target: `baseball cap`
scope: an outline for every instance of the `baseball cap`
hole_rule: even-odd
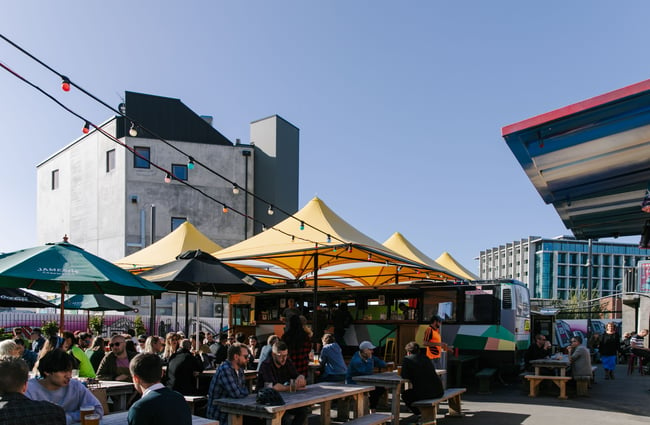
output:
[[[371,349],[375,349],[376,347],[369,341],[364,341],[360,343],[359,348],[360,350]]]

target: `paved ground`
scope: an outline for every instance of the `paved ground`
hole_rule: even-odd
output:
[[[545,390],[536,398],[531,398],[523,392],[520,384],[514,382],[510,384],[492,383],[492,394],[478,394],[478,384],[469,387],[467,392],[463,396],[463,411],[466,415],[462,418],[446,417],[442,416],[447,412],[446,403],[441,406],[438,418],[438,425],[561,425],[566,424],[583,425],[623,425],[646,424],[650,423],[650,376],[641,376],[637,374],[626,376],[626,365],[618,365],[614,380],[604,380],[602,367],[599,363],[595,385],[590,389],[588,397],[576,397],[575,390],[569,392],[569,400],[557,400],[559,390],[552,388]],[[400,425],[412,424],[415,420],[406,407],[402,406]],[[319,418],[315,416],[310,418],[310,425],[319,425]],[[387,413],[390,409],[378,409]]]

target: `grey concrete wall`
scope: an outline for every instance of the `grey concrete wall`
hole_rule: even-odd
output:
[[[299,167],[299,129],[280,117],[276,115],[251,123],[251,143],[255,144],[256,151],[255,180],[256,194],[273,205],[291,213],[298,211]],[[287,218],[282,214],[267,215],[268,204],[256,200],[254,211],[255,217],[263,222],[269,227]],[[261,230],[261,225],[255,224],[256,234]]]

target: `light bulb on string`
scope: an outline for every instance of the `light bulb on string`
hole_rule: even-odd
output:
[[[172,176],[168,173],[167,173],[164,179],[164,182],[168,184],[171,182],[172,178]]]
[[[265,225],[263,223],[262,225],[262,232],[266,231],[267,230]]]
[[[63,76],[62,75],[62,80],[61,87],[63,91],[68,92],[69,92],[71,87],[71,83],[69,79],[67,77]]]
[[[191,170],[195,168],[195,163],[193,157],[190,156],[188,162],[187,167],[190,171]]]
[[[129,135],[132,137],[136,137],[138,134],[137,128],[133,122],[131,122],[131,126],[129,130]]]
[[[274,212],[272,205],[269,205],[267,210],[267,214],[271,216],[275,213]]]
[[[347,248],[347,252],[350,253],[352,253],[352,246],[350,243]]]
[[[327,236],[327,243],[331,243],[331,237],[328,233]]]
[[[84,134],[88,134],[90,130],[90,123],[87,121],[85,121],[85,123],[82,129],[82,131]]]
[[[225,205],[223,205],[222,212],[224,213],[228,213],[229,210],[227,206]]]
[[[234,184],[232,189],[232,193],[235,195],[238,195],[240,192],[240,190],[237,184]]]
[[[301,231],[304,230],[305,226],[303,221],[301,221],[300,226],[301,227],[299,227]]]
[[[291,241],[294,242],[295,240],[295,235],[292,235],[291,237]]]

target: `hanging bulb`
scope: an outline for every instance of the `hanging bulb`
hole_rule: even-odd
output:
[[[137,128],[133,122],[131,122],[131,126],[129,130],[129,135],[132,137],[136,137],[138,134]]]
[[[291,241],[294,242],[295,240],[295,235],[292,235],[291,237]]]
[[[300,226],[300,230],[304,230],[305,227],[304,222],[301,221]]]
[[[331,237],[328,233],[327,236],[327,243],[331,243]]]
[[[62,80],[61,87],[63,91],[68,92],[70,91],[71,85],[70,81],[67,77],[63,76],[62,75]]]
[[[228,213],[229,210],[227,206],[225,204],[222,209],[223,214],[224,213]]]
[[[187,167],[190,171],[191,170],[195,168],[195,165],[193,157],[190,156],[189,159]]]
[[[118,105],[118,109],[121,114],[124,115],[126,114],[126,106],[124,102],[123,102]]]
[[[237,184],[234,184],[232,190],[232,191],[234,195],[238,195],[240,192],[240,190]]]
[[[350,245],[352,244],[348,245],[347,250],[348,253],[351,253],[352,251],[352,245]]]
[[[164,179],[165,184],[166,183],[170,183],[172,179],[172,176],[168,173],[167,173]]]
[[[87,121],[85,121],[85,123],[83,127],[82,131],[84,134],[88,134],[90,130],[90,123]]]
[[[262,225],[262,232],[266,231],[267,230],[265,225],[263,223]]]
[[[372,255],[373,254],[369,253],[367,259],[367,261],[371,261],[372,259]]]
[[[269,205],[267,210],[267,214],[271,216],[275,213],[274,212],[272,205]]]
[[[337,252],[337,248],[335,245],[333,248],[333,253],[336,253]]]

